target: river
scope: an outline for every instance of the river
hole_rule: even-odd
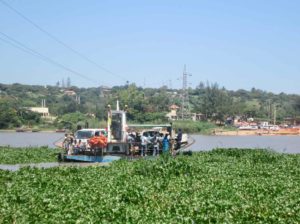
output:
[[[46,132],[0,132],[0,146],[6,146],[8,145],[12,147],[32,147],[47,146],[51,148],[55,148],[55,142],[59,141],[59,140],[63,139],[64,135],[64,133]]]
[[[195,143],[186,149],[193,151],[205,151],[210,150],[216,148],[259,148],[270,149],[274,150],[278,152],[291,153],[300,153],[300,136],[212,136],[194,135],[190,135],[191,138],[195,139]]]
[[[205,151],[217,148],[263,148],[272,149],[278,152],[293,153],[300,153],[300,136],[214,136],[194,135],[190,135],[191,138],[195,139],[195,143],[188,148],[188,150],[197,151]],[[64,138],[64,133],[36,132],[37,133],[26,132],[22,133],[18,132],[0,132],[0,146],[4,146],[9,145],[12,147],[47,146],[51,148],[55,148],[55,142],[60,141]]]

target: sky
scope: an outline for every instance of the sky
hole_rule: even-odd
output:
[[[195,88],[201,82],[217,83],[227,89],[232,90],[255,88],[276,93],[282,92],[300,94],[300,44],[300,1],[296,0],[190,0],[149,0],[141,1],[129,0],[125,1],[117,0],[0,0],[0,83],[16,83],[40,85],[53,85],[69,76],[73,85],[85,87],[124,85],[128,81],[142,87],[160,88],[163,84],[171,88],[181,88],[183,69],[186,64],[189,87]],[[28,49],[24,51],[24,45]]]

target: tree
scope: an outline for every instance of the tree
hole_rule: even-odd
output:
[[[194,107],[200,110],[203,114],[205,114],[208,119],[211,119],[215,121],[221,121],[221,122],[225,121],[226,117],[226,115],[231,115],[232,111],[233,98],[229,96],[227,91],[224,88],[220,89],[217,83],[215,83],[211,84],[207,82],[207,84],[200,83],[197,89],[199,99],[195,99],[192,101],[196,101],[199,105],[199,106]]]
[[[299,113],[300,111],[300,97],[298,97],[294,100],[294,104],[295,110],[297,110]]]
[[[22,123],[28,125],[34,125],[38,124],[41,120],[41,115],[37,113],[30,111],[26,109],[21,108],[19,109],[18,109],[17,113]]]
[[[65,114],[61,116],[58,117],[55,122],[56,125],[61,128],[65,128],[73,130],[77,129],[76,128],[78,123],[80,122],[84,122],[87,118],[85,115],[79,112],[74,112],[76,113],[71,113]]]
[[[17,111],[15,107],[12,102],[8,99],[6,99],[0,98],[0,129],[11,128],[18,126],[22,123],[21,122],[17,114]]]

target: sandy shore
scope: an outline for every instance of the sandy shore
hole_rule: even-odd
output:
[[[300,129],[296,128],[294,129],[281,129],[277,131],[267,130],[260,130],[262,129],[254,130],[245,130],[227,131],[221,131],[219,130],[215,132],[215,135],[226,136],[239,136],[258,135],[271,135],[269,136],[278,135],[291,135],[295,136],[296,135],[300,135]]]

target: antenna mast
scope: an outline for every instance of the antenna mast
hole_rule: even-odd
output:
[[[187,77],[191,75],[186,72],[186,65],[184,65],[183,76],[182,81],[183,79],[182,92],[182,99],[181,112],[181,116],[182,120],[188,118],[190,114],[189,102],[188,87]]]

